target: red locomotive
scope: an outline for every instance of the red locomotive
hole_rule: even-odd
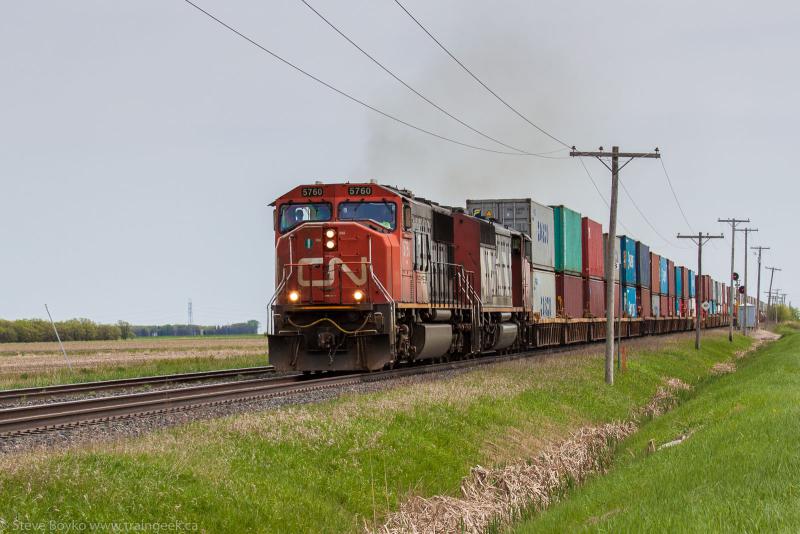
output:
[[[271,307],[273,315],[269,342],[271,363],[279,369],[314,371],[365,369],[376,370],[405,361],[463,356],[490,350],[503,350],[514,346],[530,313],[530,239],[499,224],[414,196],[410,191],[373,183],[300,185],[275,201],[276,258],[276,293]]]

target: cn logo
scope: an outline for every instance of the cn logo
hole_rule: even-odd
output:
[[[333,285],[336,275],[336,266],[341,265],[340,270],[345,275],[357,286],[362,286],[366,284],[367,278],[366,258],[362,257],[360,265],[361,269],[360,275],[356,275],[346,263],[340,258],[333,258],[329,261],[327,271],[327,278],[323,280],[306,280],[304,274],[306,270],[301,266],[308,265],[323,265],[323,258],[303,258],[299,260],[298,284],[302,287],[329,287]]]

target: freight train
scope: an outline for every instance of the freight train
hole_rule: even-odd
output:
[[[321,371],[378,370],[409,362],[470,358],[489,352],[500,353],[605,339],[605,286],[614,283],[618,336],[625,337],[690,330],[697,312],[706,327],[722,326],[727,312],[725,286],[707,276],[697,279],[692,271],[650,251],[647,246],[624,235],[616,239],[615,271],[607,276],[603,268],[606,237],[600,224],[564,206],[544,206],[530,199],[498,199],[468,200],[464,207],[445,206],[417,196],[407,189],[370,182],[301,185],[274,200],[276,292],[269,304],[271,314],[268,333],[270,361],[278,370]]]

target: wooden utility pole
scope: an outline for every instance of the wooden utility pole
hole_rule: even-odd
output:
[[[702,275],[702,249],[704,244],[712,239],[722,239],[725,235],[713,235],[700,232],[695,235],[677,235],[677,239],[690,239],[697,244],[698,250],[698,269],[695,282],[696,294],[696,315],[695,319],[696,325],[696,329],[695,346],[696,350],[700,350],[701,328],[701,304],[705,302],[703,292],[703,284],[701,283]]]
[[[765,268],[771,271],[770,281],[768,294],[767,313],[767,319],[769,319],[769,313],[771,310],[772,297],[773,295],[772,288],[774,276],[774,271],[781,271],[781,268],[771,267],[765,266]]]
[[[598,151],[589,152],[577,151],[573,145],[570,157],[594,157],[604,165],[612,173],[612,180],[609,225],[605,256],[606,298],[606,339],[605,362],[605,382],[610,385],[614,383],[614,370],[613,366],[614,350],[614,312],[615,308],[614,293],[614,259],[615,253],[618,198],[619,172],[631,161],[638,158],[661,158],[657,147],[652,153],[630,153],[620,152],[618,146],[613,146],[611,152],[605,151],[600,147]],[[619,158],[627,158],[627,161],[619,166]],[[602,158],[611,158],[610,165]]]
[[[744,273],[744,290],[743,299],[745,312],[741,327],[742,334],[747,335],[748,293],[748,264],[749,264],[747,251],[748,249],[748,239],[749,233],[758,231],[758,228],[744,228],[735,230],[736,231],[744,232],[745,236],[745,241],[744,245],[745,249],[744,260],[745,258]]]
[[[734,309],[734,303],[738,296],[735,292],[735,282],[734,278],[735,260],[735,247],[736,225],[744,222],[749,223],[751,219],[741,219],[732,218],[728,219],[718,219],[718,222],[731,223],[731,258],[730,281],[729,316],[729,341],[733,342]]]
[[[755,246],[750,248],[758,251],[758,262],[757,285],[756,312],[756,329],[758,329],[760,325],[760,295],[761,271],[762,271],[761,267],[762,251],[771,249],[769,248],[771,247]]]

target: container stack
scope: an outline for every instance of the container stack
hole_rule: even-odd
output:
[[[683,281],[683,267],[679,266],[675,266],[674,270],[675,272],[675,317],[682,317],[683,315],[682,301]]]
[[[682,281],[681,304],[681,317],[689,317],[689,306],[688,302],[689,298],[688,292],[689,292],[688,282],[690,270],[686,267],[682,267],[681,271],[682,275]]]
[[[669,292],[669,271],[668,267],[669,263],[668,259],[664,257],[660,257],[659,272],[660,298],[660,311],[662,317],[671,317],[672,313],[670,309]]]
[[[637,280],[636,241],[624,235],[619,237],[620,249],[621,254],[620,277],[621,290],[623,306],[623,317],[634,318],[638,316],[636,296],[637,292],[636,288]]]
[[[661,311],[661,293],[660,270],[661,258],[658,254],[651,252],[650,255],[650,282],[651,304],[651,312],[653,317],[658,317],[662,316]]]
[[[467,200],[467,209],[469,213],[494,219],[507,226],[531,237],[532,243],[532,310],[540,318],[554,318],[556,313],[555,251],[554,242],[554,216],[552,208],[538,203],[529,198],[527,199],[503,199]]]
[[[617,268],[612,269],[613,273],[614,293],[614,297],[615,309],[614,313],[615,317],[621,317],[622,305],[620,296],[620,283],[619,285],[620,275],[621,258],[620,249],[620,241],[618,237],[615,241],[614,254],[614,260],[613,264]],[[606,232],[603,236],[603,242],[604,250],[607,250],[608,235]],[[605,279],[607,284],[612,282],[610,273],[605,273]],[[604,310],[608,304],[604,302]]]
[[[646,318],[652,317],[651,282],[651,255],[648,246],[641,242],[636,241],[636,255],[637,297],[639,316]]]
[[[556,312],[558,316],[568,318],[578,318],[583,317],[584,309],[584,286],[581,274],[583,269],[582,248],[582,222],[580,213],[563,206],[552,206],[554,221],[555,269],[556,291]]]
[[[592,318],[605,316],[604,253],[604,242],[601,224],[586,217],[582,217],[582,269],[584,308],[584,316]]]
[[[695,317],[696,311],[696,293],[695,289],[696,279],[695,280],[696,275],[693,270],[689,270],[688,273],[687,283],[688,291],[688,304],[687,308],[689,317]]]
[[[668,302],[670,317],[676,317],[676,305],[675,307],[676,293],[675,266],[673,260],[667,260],[668,291]]]

